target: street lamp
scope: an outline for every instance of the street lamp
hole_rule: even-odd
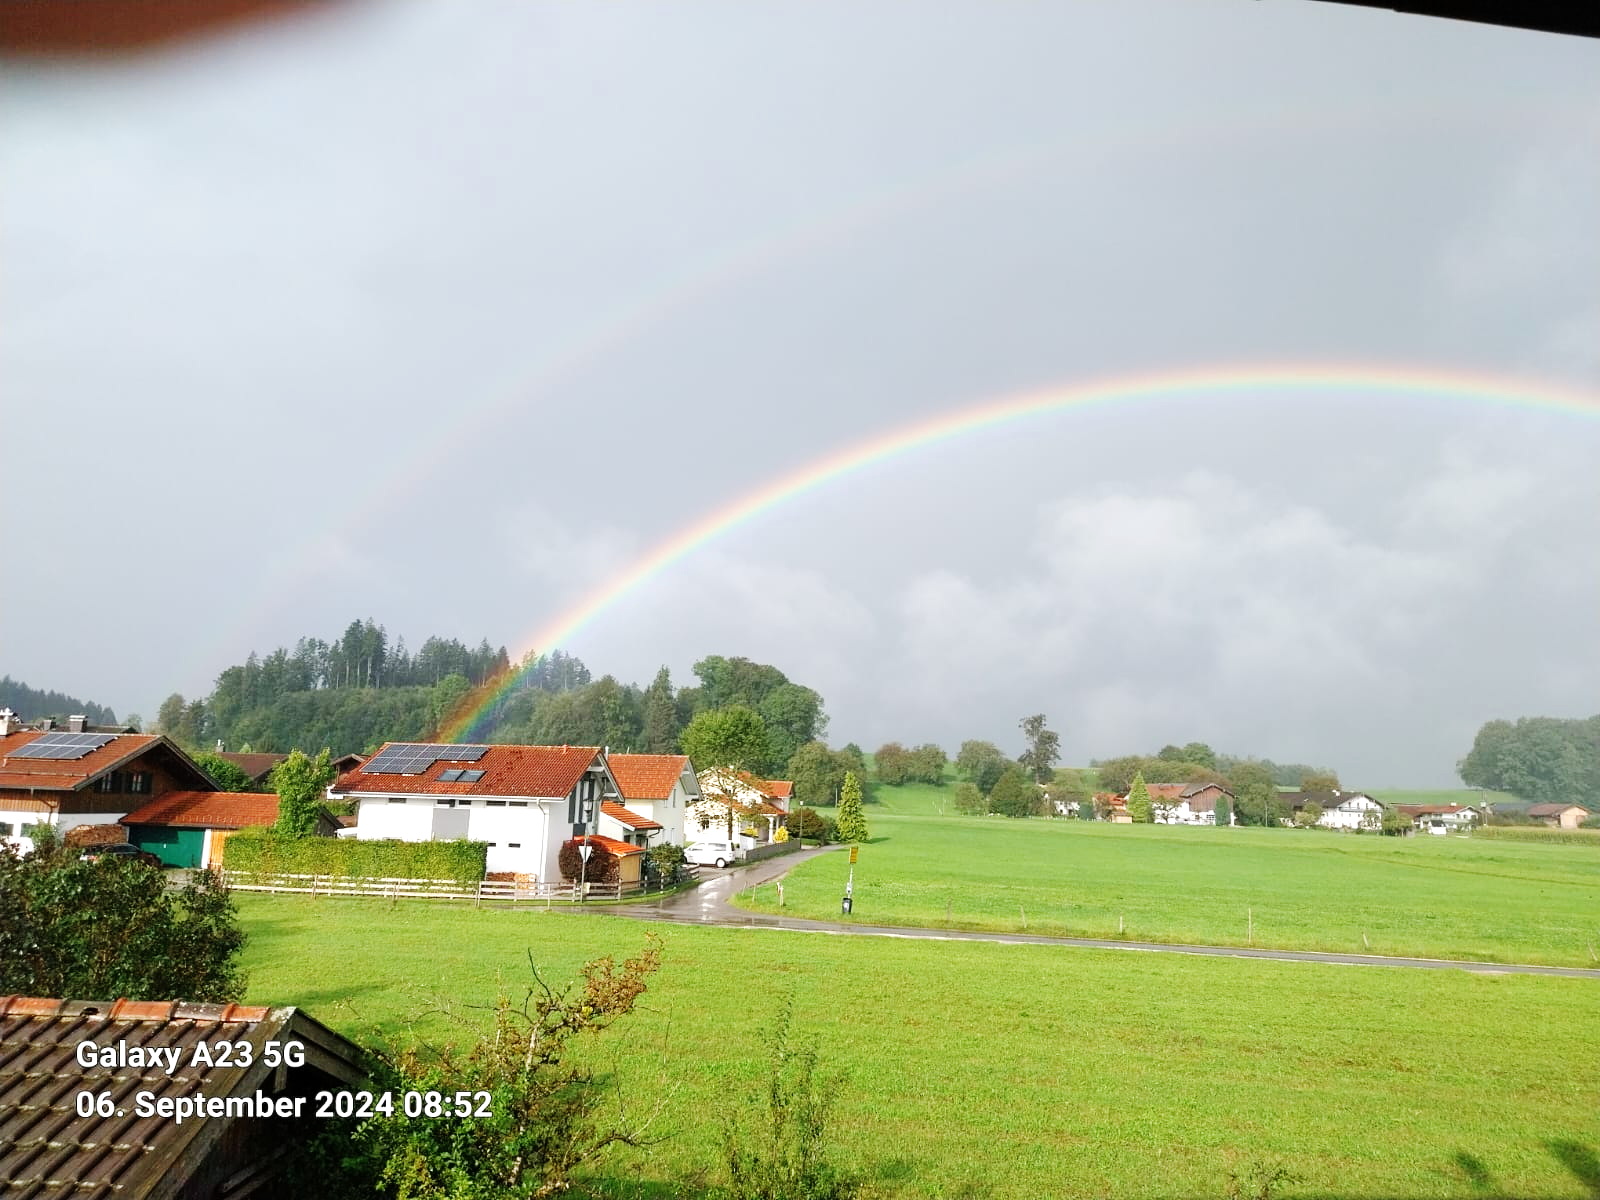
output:
[[[586,897],[586,867],[592,852],[592,847],[585,838],[580,844],[578,850],[581,859],[580,874],[580,894],[579,899],[582,903]]]

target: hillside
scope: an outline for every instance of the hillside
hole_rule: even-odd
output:
[[[64,718],[73,715],[85,715],[91,723],[110,725],[117,723],[115,713],[108,707],[51,690],[36,689],[8,676],[0,678],[0,708],[10,708],[27,722],[46,717]]]

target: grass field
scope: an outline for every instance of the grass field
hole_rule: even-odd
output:
[[[1283,1164],[1303,1179],[1275,1197],[1591,1197],[1600,1135],[1600,988],[1589,981],[959,943],[669,926],[574,913],[247,895],[239,903],[249,932],[250,1002],[296,1004],[359,1041],[376,1032],[404,1038],[410,1021],[448,995],[465,1004],[489,1004],[498,978],[523,981],[528,950],[553,979],[567,979],[585,958],[637,951],[651,927],[665,940],[665,964],[641,1012],[602,1042],[625,1093],[676,1086],[674,1136],[647,1156],[611,1160],[602,1192],[623,1200],[716,1194],[709,1186],[674,1186],[698,1170],[714,1170],[721,1116],[757,1084],[773,1013],[792,995],[799,1029],[819,1035],[826,1065],[844,1073],[836,1115],[841,1156],[870,1177],[876,1198],[1225,1197],[1228,1171]],[[437,1016],[423,1016],[416,1032],[437,1037],[446,1028]]]
[[[1116,825],[1059,820],[929,816],[948,803],[949,788],[879,788],[867,811],[872,838],[862,849],[855,875],[853,922],[1051,933],[1067,935],[1584,966],[1600,966],[1600,855],[1587,845],[1555,845],[1457,837],[1382,838],[1324,831]],[[784,879],[786,915],[838,919],[847,866],[842,855],[830,853],[800,865]],[[778,912],[776,890],[769,886],[736,901],[759,912]]]

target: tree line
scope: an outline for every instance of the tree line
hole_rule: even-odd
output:
[[[55,691],[36,689],[7,675],[0,679],[0,708],[9,708],[27,722],[47,717],[64,718],[74,715],[85,715],[92,724],[117,725],[115,714],[111,708]]]

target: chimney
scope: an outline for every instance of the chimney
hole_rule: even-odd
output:
[[[68,716],[68,731],[72,733],[84,733],[88,722],[86,715],[80,714]]]
[[[8,707],[0,710],[0,736],[5,736],[15,732],[20,728],[20,721],[14,711]]]
[[[48,732],[54,730],[54,719],[49,717],[45,717],[36,722],[36,728],[42,732]]]

